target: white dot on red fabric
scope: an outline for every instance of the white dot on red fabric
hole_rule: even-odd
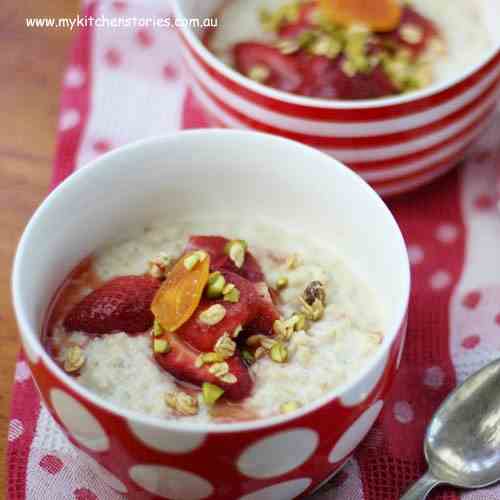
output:
[[[18,419],[12,419],[9,424],[8,433],[8,442],[12,442],[18,439],[24,432],[24,426],[22,422]]]
[[[152,32],[145,28],[140,28],[136,33],[136,39],[138,44],[143,47],[148,47],[152,46],[154,42],[154,38]]]
[[[399,401],[395,403],[393,410],[394,416],[396,420],[403,424],[407,424],[413,421],[414,417],[414,410],[408,402],[404,401]]]
[[[301,478],[275,484],[271,486],[258,490],[240,497],[239,500],[282,500],[295,498],[303,493],[310,485],[312,481],[308,478]]]
[[[340,462],[349,456],[363,439],[370,429],[378,417],[383,407],[383,401],[379,400],[364,412],[339,439],[329,454],[329,461],[332,463]]]
[[[80,123],[80,114],[78,110],[74,109],[68,109],[63,111],[60,117],[59,126],[60,131],[66,131],[72,129]]]
[[[30,379],[31,375],[28,364],[24,361],[20,361],[16,364],[15,375],[15,381],[18,382],[23,382],[29,379]]]
[[[133,466],[129,471],[129,475],[134,482],[149,493],[173,500],[197,500],[205,498],[209,496],[213,493],[213,486],[205,479],[193,473],[186,471],[166,466],[141,464]]]
[[[96,452],[102,452],[108,450],[109,446],[109,439],[105,431],[95,416],[79,402],[65,392],[59,389],[52,389],[50,392],[50,398],[55,411],[62,423],[73,438],[82,445]]]
[[[74,490],[73,494],[75,500],[99,500],[96,494],[94,493],[90,490],[86,488],[79,488],[75,490]]]
[[[109,151],[112,147],[111,142],[105,139],[99,139],[94,142],[92,146],[94,151],[98,153],[102,154]]]
[[[474,309],[478,306],[481,299],[481,292],[477,290],[474,290],[469,292],[465,295],[464,296],[462,300],[462,305],[467,308],[470,309]]]
[[[48,455],[43,456],[39,463],[40,467],[50,474],[54,475],[58,473],[63,468],[63,464],[62,460],[57,457],[58,456],[48,454]]]
[[[104,59],[107,65],[112,68],[115,68],[121,65],[122,61],[122,56],[121,52],[117,49],[113,48],[107,49],[104,55]]]
[[[441,388],[443,384],[445,379],[445,374],[442,368],[438,366],[433,366],[426,369],[424,373],[423,383],[427,386],[431,388],[436,389]]]
[[[438,226],[436,230],[436,237],[439,241],[443,243],[448,244],[454,243],[457,239],[459,231],[456,225],[447,223],[445,223]]]
[[[264,438],[246,448],[237,460],[237,465],[240,472],[248,477],[261,479],[277,477],[289,472],[304,464],[316,450],[319,441],[318,434],[311,429],[300,428],[280,432]]]
[[[147,446],[155,450],[168,453],[188,453],[200,447],[207,434],[194,432],[186,433],[172,432],[165,429],[160,429],[155,427],[133,422],[129,422],[129,426],[135,436]]]
[[[450,274],[446,271],[442,270],[439,270],[431,275],[430,281],[430,285],[433,290],[438,291],[442,290],[448,287],[451,283],[452,279]]]
[[[171,64],[167,64],[163,66],[162,70],[163,76],[165,79],[170,81],[175,80],[178,78],[178,73],[177,68],[173,65]]]
[[[486,193],[485,194],[481,194],[477,196],[474,200],[474,207],[479,211],[487,211],[493,208],[495,204],[495,202],[492,196]]]
[[[421,263],[423,261],[424,257],[424,252],[421,246],[416,244],[412,244],[408,246],[408,252],[409,260],[412,265],[417,265]]]
[[[471,350],[476,348],[480,343],[480,337],[477,335],[472,335],[468,336],[463,339],[461,344],[464,349]]]
[[[77,66],[70,66],[67,70],[65,74],[64,81],[65,86],[69,88],[78,88],[82,86],[85,82],[85,75],[84,70]]]

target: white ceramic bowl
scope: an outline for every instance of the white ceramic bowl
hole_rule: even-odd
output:
[[[287,499],[312,490],[343,465],[378,416],[400,360],[404,340],[410,284],[409,264],[404,242],[394,218],[376,193],[352,171],[317,150],[274,136],[237,131],[205,130],[140,141],[106,154],[74,174],[50,194],[31,219],[19,243],[13,270],[13,300],[22,340],[34,378],[47,407],[73,442],[109,471],[110,484],[119,491],[128,491],[132,498],[166,498],[186,500],[204,498]],[[366,369],[353,382],[293,414],[250,422],[206,425],[160,420],[120,409],[85,390],[59,368],[44,350],[39,338],[46,310],[59,285],[76,264],[102,245],[163,214],[166,220],[196,212],[220,212],[228,207],[245,217],[261,214],[300,228],[333,244],[352,259],[358,271],[379,294],[389,316],[382,348]]]
[[[351,101],[316,99],[286,93],[259,84],[240,74],[219,60],[200,41],[200,32],[183,23],[179,28],[183,55],[191,76],[191,84],[195,97],[206,111],[209,122],[218,127],[245,129],[271,133],[299,141],[318,148],[346,164],[362,176],[381,194],[386,196],[405,192],[427,183],[448,171],[463,158],[467,148],[485,127],[496,106],[500,87],[500,32],[498,25],[500,6],[497,0],[475,0],[483,15],[485,26],[493,42],[493,47],[474,64],[456,76],[417,92],[400,96],[378,99]],[[180,19],[191,18],[203,19],[216,14],[228,0],[173,0],[174,15]],[[450,9],[454,8],[452,0],[449,0]]]

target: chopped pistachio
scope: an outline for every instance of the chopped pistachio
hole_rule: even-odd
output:
[[[212,299],[216,299],[221,296],[226,283],[224,276],[219,272],[217,271],[210,274],[207,283],[206,290],[206,294],[208,298]]]
[[[212,374],[219,378],[223,376],[229,372],[229,366],[227,362],[223,361],[224,362],[215,363],[210,366],[209,371]]]
[[[316,299],[311,305],[306,302],[303,297],[298,298],[302,304],[302,311],[306,318],[313,321],[318,321],[323,317],[324,313],[324,306],[320,299]]]
[[[225,383],[229,384],[233,384],[237,382],[237,377],[233,374],[228,372],[228,373],[225,374],[219,377],[219,381],[220,380]]]
[[[200,260],[199,256],[195,253],[190,255],[184,259],[184,265],[187,270],[191,270],[197,265]]]
[[[300,264],[300,260],[298,255],[296,254],[292,254],[287,258],[286,263],[287,268],[291,270],[296,269]]]
[[[264,349],[269,350],[275,345],[277,341],[273,338],[265,336],[262,336],[260,344]]]
[[[263,64],[256,64],[248,71],[247,75],[250,79],[259,83],[263,83],[271,76],[271,71],[269,67]]]
[[[173,409],[181,415],[190,416],[194,415],[198,413],[198,401],[187,393],[179,391],[180,392],[167,393],[165,396],[165,401],[168,406]]]
[[[245,255],[247,248],[247,243],[243,240],[231,240],[226,244],[224,249],[225,253],[229,256],[231,260],[238,268],[242,267],[245,259]]]
[[[170,346],[167,340],[163,339],[156,339],[156,337],[153,341],[153,347],[154,353],[159,354],[166,353],[170,351]]]
[[[156,318],[153,325],[153,336],[156,337],[163,335],[164,331],[160,323]]]
[[[334,60],[342,50],[342,44],[338,40],[331,36],[325,35],[320,35],[314,42],[310,47],[310,51],[315,55],[320,56],[325,56]]]
[[[292,54],[298,51],[302,47],[298,39],[284,38],[286,39],[281,39],[275,44],[278,49],[282,54],[287,55]]]
[[[297,410],[301,407],[300,403],[296,401],[289,401],[280,405],[280,413],[285,414],[290,413]]]
[[[261,25],[265,31],[276,32],[284,25],[296,22],[299,18],[299,10],[302,2],[298,1],[295,1],[284,4],[273,12],[272,12],[265,8],[261,9],[259,14]]]
[[[84,364],[86,360],[86,357],[79,345],[73,345],[66,351],[65,355],[64,366],[64,370],[69,373],[73,373],[79,370]]]
[[[207,405],[211,406],[224,394],[224,390],[217,386],[213,384],[209,383],[203,383],[202,388],[202,392],[204,401]]]
[[[421,42],[423,38],[423,32],[421,28],[417,25],[412,23],[404,23],[399,30],[399,34],[404,41],[410,44],[417,44]]]
[[[283,363],[287,361],[288,357],[288,351],[285,345],[284,345],[280,342],[276,342],[272,347],[270,353],[271,359],[276,362],[279,363]]]
[[[149,267],[151,276],[160,279],[165,277],[165,273],[166,269],[171,263],[171,259],[166,253],[162,252],[154,258],[149,262]]]
[[[258,347],[255,352],[254,357],[255,355],[255,359],[259,359],[266,354],[267,351],[262,347]]]
[[[239,302],[240,297],[240,293],[239,289],[234,286],[236,285],[229,283],[231,284],[226,285],[223,291],[223,296],[224,300],[232,303],[236,303]]]
[[[294,329],[297,331],[305,330],[307,329],[307,325],[306,316],[302,313],[294,313],[291,318],[295,318]]]
[[[227,332],[218,339],[214,347],[214,351],[222,356],[223,359],[229,358],[233,356],[236,350],[236,344],[230,337]]]
[[[234,329],[232,336],[233,338],[237,338],[239,334],[243,329],[241,324]]]
[[[220,304],[214,304],[200,313],[198,317],[200,322],[207,325],[212,326],[220,322],[225,317],[226,313],[226,309]]]
[[[289,319],[285,320],[284,319],[276,320],[273,325],[273,330],[279,340],[283,340],[288,341],[291,337],[293,333],[297,330],[296,325],[299,321],[299,318],[294,314]]]
[[[200,367],[204,364],[211,364],[218,363],[224,361],[224,359],[219,353],[213,352],[207,352],[209,353],[204,353],[200,355],[197,359],[200,359],[201,363]]]
[[[347,36],[345,48],[344,50],[346,58],[354,72],[367,72],[370,68],[366,50],[368,39],[368,33],[364,31],[353,31],[351,30]]]
[[[288,278],[285,276],[278,278],[278,280],[276,282],[276,288],[279,290],[281,290],[287,287],[288,285]]]
[[[255,361],[255,359],[251,352],[246,350],[242,350],[244,351],[241,351],[241,356],[246,364],[249,365],[253,364]]]

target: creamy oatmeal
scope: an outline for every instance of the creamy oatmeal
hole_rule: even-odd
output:
[[[384,315],[382,306],[375,295],[351,269],[350,263],[329,246],[266,222],[242,225],[240,220],[192,220],[170,226],[164,222],[148,227],[135,237],[100,250],[69,280],[56,301],[46,338],[48,349],[66,371],[75,376],[78,382],[105,399],[127,409],[165,418],[182,418],[203,422],[261,418],[292,411],[317,399],[355,377],[376,353],[383,339]],[[236,239],[192,236],[214,234]],[[191,303],[196,295],[200,304]]]
[[[361,3],[355,0],[231,0],[218,13],[218,28],[208,35],[205,41],[210,50],[222,60],[250,78],[277,89],[312,97],[339,99],[373,98],[413,91],[458,75],[483,58],[492,46],[479,0],[412,0],[399,3],[395,0],[386,0],[365,4],[364,15],[338,15]],[[385,7],[388,24],[381,23],[380,15]],[[391,4],[399,9],[391,24]],[[372,18],[365,13],[373,7]]]

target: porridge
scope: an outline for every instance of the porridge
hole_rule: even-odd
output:
[[[241,73],[258,82],[284,91],[311,97],[331,99],[366,99],[400,94],[422,89],[432,84],[460,74],[483,57],[492,44],[485,26],[478,0],[457,0],[453,2],[442,0],[383,0],[368,2],[357,0],[230,0],[218,14],[218,28],[206,34],[205,44],[215,55]]]
[[[54,300],[44,332],[44,340],[49,352],[65,371],[75,377],[76,381],[106,400],[124,408],[164,418],[222,422],[263,418],[297,410],[352,380],[374,356],[383,340],[384,312],[374,292],[357,277],[347,259],[335,253],[329,245],[304,238],[302,234],[260,220],[244,225],[240,221],[221,218],[187,220],[171,226],[163,222],[152,224],[129,240],[116,243],[97,252],[80,265],[69,277]]]

